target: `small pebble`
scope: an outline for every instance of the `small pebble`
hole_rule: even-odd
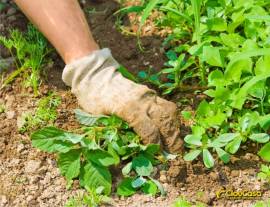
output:
[[[2,203],[4,205],[8,203],[7,197],[4,195],[0,195],[0,206],[2,206]]]
[[[23,151],[25,148],[24,144],[19,144],[17,148],[17,152],[19,153]]]
[[[41,162],[39,161],[32,160],[28,161],[25,167],[25,173],[35,173],[38,169],[39,167],[40,169]]]
[[[15,116],[15,111],[7,111],[6,114],[7,119],[13,119]]]
[[[160,181],[160,182],[164,183],[167,182],[167,177],[165,175],[161,175],[159,179]]]

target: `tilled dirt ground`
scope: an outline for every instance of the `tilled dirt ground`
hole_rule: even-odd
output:
[[[76,183],[71,190],[67,190],[65,180],[60,174],[56,164],[54,156],[32,148],[29,136],[18,132],[17,123],[23,112],[30,111],[35,108],[38,98],[44,96],[50,91],[54,91],[62,98],[62,103],[58,109],[58,117],[55,126],[68,130],[78,127],[72,110],[78,107],[75,99],[61,81],[61,75],[63,64],[57,55],[53,53],[54,64],[46,69],[47,77],[43,81],[40,97],[33,97],[30,90],[22,89],[20,77],[11,85],[0,91],[0,104],[4,104],[6,109],[4,113],[0,113],[0,207],[16,207],[35,206],[54,207],[63,206],[69,198],[81,191]],[[257,180],[256,176],[263,161],[256,155],[257,145],[243,146],[242,152],[232,158],[232,163],[224,165],[220,162],[211,170],[205,168],[201,160],[190,163],[184,162],[180,157],[170,162],[167,166],[157,169],[156,176],[167,191],[167,197],[153,197],[141,194],[137,194],[128,198],[123,198],[113,194],[112,196],[116,206],[134,206],[138,207],[159,206],[163,207],[170,206],[177,197],[184,196],[191,201],[200,201],[209,206],[239,206],[247,207],[256,201],[252,200],[229,200],[217,198],[216,192],[222,189],[231,189],[236,191],[245,190],[256,190],[261,191],[263,195],[261,199],[264,200],[270,197],[269,184]],[[163,48],[161,50],[162,34],[149,25],[144,31],[146,36],[142,38],[142,43],[147,52],[142,54],[136,46],[137,41],[136,37],[129,35],[123,35],[117,28],[113,14],[120,6],[113,1],[103,1],[99,0],[82,4],[85,10],[95,38],[102,47],[110,47],[117,60],[135,73],[152,65],[157,71],[162,67],[164,60]],[[8,1],[8,6],[0,12],[0,33],[6,35],[9,28],[17,28],[24,30],[28,20]],[[9,58],[7,51],[0,45],[0,57]],[[131,33],[136,26],[126,20],[125,24]],[[182,122],[182,134],[184,137],[188,123]],[[187,99],[195,101],[199,98],[186,93]],[[180,105],[179,110],[186,106]],[[114,179],[118,181],[117,174]]]

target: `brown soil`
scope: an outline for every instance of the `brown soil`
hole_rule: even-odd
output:
[[[70,190],[66,190],[66,182],[60,174],[56,164],[54,156],[32,148],[29,136],[18,132],[17,121],[23,112],[34,110],[38,98],[46,95],[50,90],[55,92],[62,97],[62,103],[58,110],[58,118],[55,124],[58,127],[69,130],[74,129],[78,126],[74,119],[73,110],[78,107],[75,99],[66,88],[61,80],[61,74],[64,64],[55,52],[52,56],[54,64],[46,68],[46,76],[40,89],[41,93],[40,97],[33,97],[30,90],[23,89],[20,77],[11,85],[0,91],[0,103],[5,105],[6,111],[0,115],[0,207],[31,206],[39,206],[50,207],[63,206],[69,198],[82,190],[75,186]],[[243,146],[242,152],[232,158],[232,163],[225,165],[220,162],[211,170],[205,168],[201,160],[190,163],[184,162],[181,157],[169,162],[168,166],[158,167],[156,176],[163,184],[168,193],[166,197],[154,197],[138,194],[128,198],[122,198],[112,194],[116,206],[170,206],[177,197],[184,196],[192,202],[200,201],[209,206],[250,206],[255,200],[233,200],[219,199],[215,196],[217,191],[223,189],[232,189],[236,191],[245,190],[260,190],[263,194],[262,200],[270,197],[269,185],[256,179],[262,161],[256,154],[256,145]],[[102,47],[109,47],[118,61],[135,73],[152,66],[155,70],[160,70],[164,62],[164,51],[161,46],[162,41],[161,34],[151,24],[143,31],[146,36],[142,37],[142,44],[147,52],[143,53],[137,48],[137,40],[135,36],[122,34],[117,28],[113,14],[120,6],[113,1],[107,1],[95,0],[82,5],[85,10],[95,38]],[[0,34],[8,34],[7,29],[12,28],[18,28],[25,31],[27,21],[25,17],[9,3],[7,7],[0,12]],[[178,96],[185,98],[193,105],[202,97],[191,94],[178,95],[172,100],[179,100]],[[138,27],[126,19],[125,24],[131,33]],[[189,123],[182,121],[182,137],[187,133]],[[6,58],[10,56],[0,44],[0,58]],[[179,104],[179,110],[192,107],[184,104]],[[252,149],[251,152],[245,149]],[[132,21],[135,18],[131,16]]]

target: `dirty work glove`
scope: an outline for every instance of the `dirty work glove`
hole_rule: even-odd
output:
[[[168,151],[176,153],[181,151],[182,141],[179,136],[179,128],[176,119],[176,108],[175,104],[158,97],[154,91],[143,85],[137,84],[125,78],[116,70],[119,65],[113,58],[109,49],[96,50],[88,56],[84,57],[73,62],[65,66],[62,76],[64,82],[71,87],[72,91],[76,96],[81,107],[88,112],[95,114],[114,114],[120,117],[127,122],[142,139],[144,144],[153,143],[161,144]]]

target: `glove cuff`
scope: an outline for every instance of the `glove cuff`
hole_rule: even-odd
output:
[[[76,60],[71,63],[66,65],[63,71],[62,75],[62,79],[66,85],[71,86],[75,85],[82,80],[85,76],[89,76],[90,77],[95,74],[99,71],[103,69],[103,68],[112,67],[116,69],[120,66],[119,65],[115,59],[112,56],[110,49],[106,48],[103,49],[94,51],[90,54],[86,56]]]

